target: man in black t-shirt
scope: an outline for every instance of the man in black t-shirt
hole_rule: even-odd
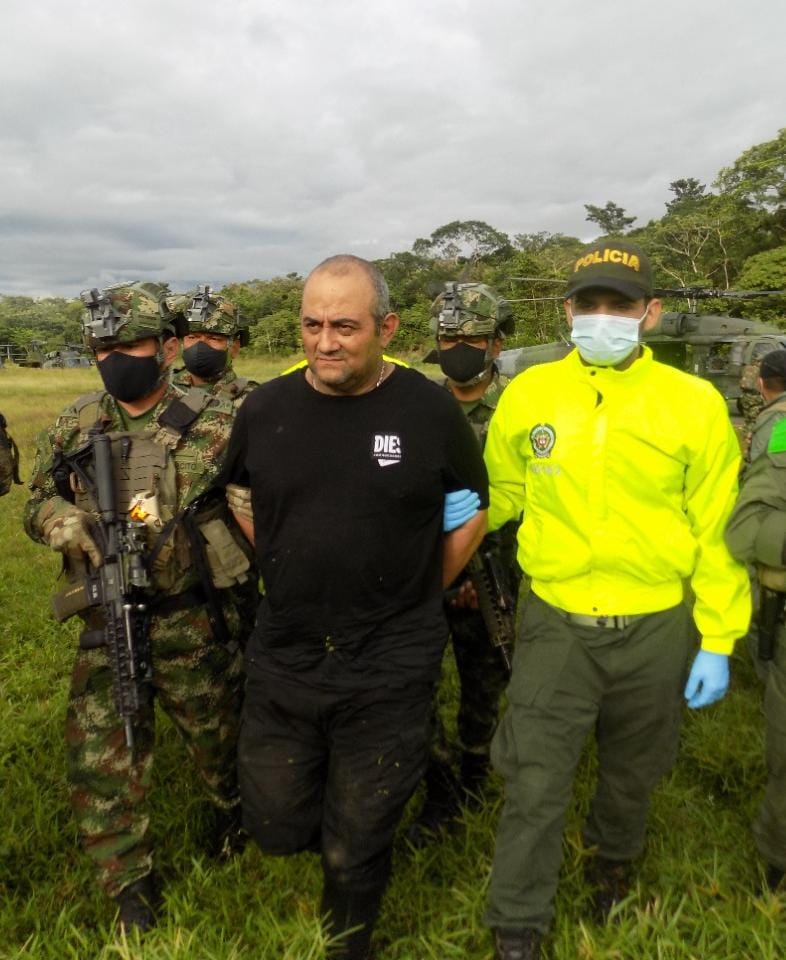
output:
[[[372,263],[344,255],[321,263],[306,280],[301,309],[301,327],[308,367],[263,385],[248,397],[238,413],[223,474],[239,521],[254,542],[266,592],[247,651],[248,676],[239,761],[245,827],[263,850],[281,855],[307,849],[321,851],[324,875],[322,910],[334,935],[358,927],[342,940],[344,958],[364,958],[389,872],[392,840],[402,809],[424,772],[428,746],[430,703],[447,634],[441,592],[463,567],[484,534],[487,478],[474,436],[454,398],[418,373],[384,361],[383,351],[395,333],[399,318],[390,311],[386,283]],[[479,512],[461,506],[472,490]]]

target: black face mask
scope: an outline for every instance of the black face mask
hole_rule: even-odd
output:
[[[125,402],[133,402],[153,392],[161,380],[161,373],[158,357],[139,357],[112,350],[106,358],[96,363],[105,387],[109,394],[117,400]]]
[[[439,349],[439,365],[445,375],[451,380],[459,384],[465,384],[482,374],[487,366],[486,349],[460,342],[448,350]]]
[[[202,379],[209,380],[219,377],[226,367],[228,355],[228,350],[216,349],[201,341],[183,349],[183,360],[186,368],[189,372]]]

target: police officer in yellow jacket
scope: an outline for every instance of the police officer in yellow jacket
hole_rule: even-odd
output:
[[[723,542],[723,528],[735,500],[740,455],[722,398],[711,384],[656,362],[638,334],[657,325],[662,305],[653,296],[651,266],[639,247],[611,238],[587,248],[575,262],[567,284],[565,310],[576,348],[561,361],[533,367],[514,379],[501,398],[489,430],[485,451],[491,486],[490,529],[523,515],[518,534],[518,561],[532,583],[520,626],[506,711],[492,745],[492,762],[505,779],[506,797],[497,838],[486,921],[493,929],[498,960],[537,958],[542,937],[551,922],[561,857],[561,838],[574,775],[586,734],[595,731],[599,762],[598,784],[583,834],[592,853],[593,912],[600,921],[625,894],[630,863],[643,849],[649,795],[675,756],[684,693],[690,707],[701,707],[723,696],[728,685],[728,658],[736,638],[746,632],[751,611],[747,570],[733,560]],[[692,618],[682,594],[687,580],[695,596]]]

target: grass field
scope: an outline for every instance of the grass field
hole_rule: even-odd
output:
[[[94,887],[88,862],[78,849],[65,789],[63,727],[70,663],[76,642],[77,626],[58,627],[48,614],[58,566],[56,555],[26,539],[19,522],[27,490],[17,486],[0,505],[0,958],[147,958],[151,960],[309,959],[321,956],[323,943],[316,914],[320,882],[319,864],[313,855],[271,860],[252,847],[228,866],[213,866],[199,852],[205,811],[183,749],[165,717],[159,716],[152,824],[165,900],[161,923],[142,943],[117,936],[111,903]],[[761,692],[742,648],[734,660],[732,692],[720,705],[686,716],[679,762],[653,798],[648,849],[640,864],[638,885],[611,925],[599,927],[586,920],[587,890],[583,881],[580,824],[592,786],[594,762],[591,750],[586,751],[569,820],[556,924],[548,945],[552,956],[564,960],[655,958],[659,960],[777,960],[786,956],[786,897],[755,897],[760,875],[749,827],[763,787]],[[426,850],[413,854],[402,839],[397,845],[394,877],[376,933],[380,960],[480,960],[492,954],[481,918],[500,796],[494,784],[487,808],[468,817],[454,834]],[[34,436],[75,396],[99,386],[96,370],[30,370],[0,369],[0,406],[22,451],[24,476],[30,472]],[[248,360],[240,372],[265,380],[280,367]],[[443,696],[449,708],[452,689]]]

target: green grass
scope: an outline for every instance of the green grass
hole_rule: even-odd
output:
[[[251,846],[229,866],[213,866],[199,853],[206,812],[182,746],[165,716],[159,715],[152,824],[165,901],[161,924],[141,943],[118,936],[111,904],[94,885],[87,859],[79,852],[66,794],[63,728],[70,664],[76,642],[76,626],[57,627],[48,611],[58,569],[57,556],[25,538],[19,521],[27,490],[16,486],[0,505],[0,958],[196,960],[316,960],[325,948],[317,917],[321,871],[314,855],[272,860]],[[763,788],[761,690],[742,648],[733,665],[733,691],[720,705],[685,717],[681,754],[673,772],[653,796],[649,844],[639,866],[637,886],[610,926],[599,927],[588,920],[579,825],[591,794],[595,755],[588,748],[583,759],[565,841],[565,860],[550,951],[558,960],[741,960],[779,960],[786,955],[786,898],[754,896],[761,878],[749,828]],[[487,932],[481,922],[500,796],[496,782],[485,810],[467,816],[461,829],[428,849],[413,854],[401,839],[396,846],[394,875],[377,930],[380,960],[486,960],[491,954]],[[21,448],[24,475],[31,471],[33,438],[75,395],[100,385],[95,370],[30,370],[0,369],[0,406]],[[240,364],[240,373],[264,379],[277,373],[283,364],[249,360]],[[454,695],[455,675],[449,671],[448,705]]]

